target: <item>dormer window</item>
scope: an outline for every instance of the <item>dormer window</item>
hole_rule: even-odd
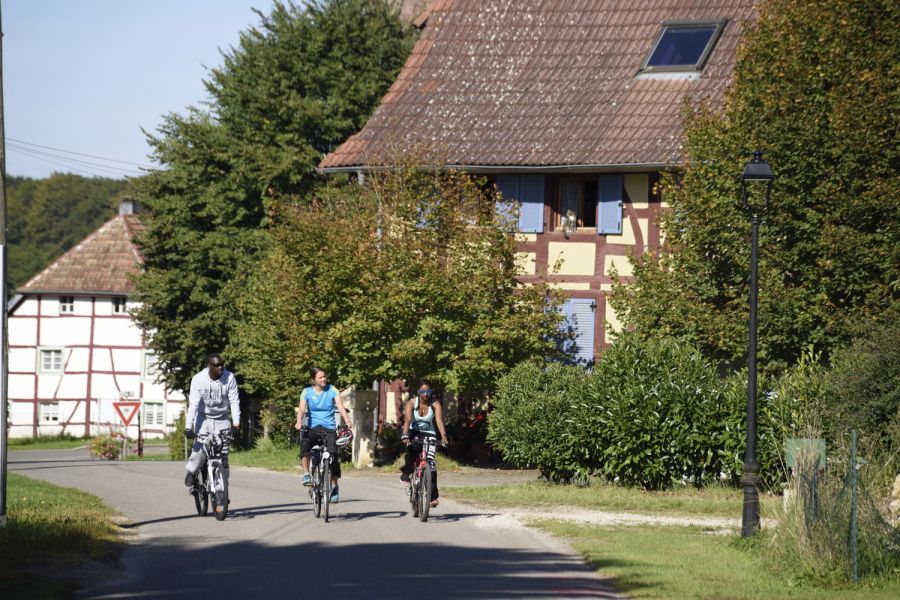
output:
[[[642,68],[642,72],[660,72],[701,71],[725,24],[725,20],[713,21],[665,21],[650,53]]]

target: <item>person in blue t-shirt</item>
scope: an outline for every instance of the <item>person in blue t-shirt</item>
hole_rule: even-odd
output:
[[[338,480],[341,474],[336,441],[336,430],[335,407],[339,411],[345,425],[352,429],[352,425],[340,394],[328,381],[326,371],[314,366],[311,370],[312,385],[305,388],[301,394],[295,427],[302,431],[300,457],[303,470],[303,485],[308,486],[312,484],[309,472],[311,450],[314,439],[323,441],[331,457],[332,493],[330,499],[330,503],[337,503],[339,499]],[[308,412],[309,418],[308,425],[303,421]]]

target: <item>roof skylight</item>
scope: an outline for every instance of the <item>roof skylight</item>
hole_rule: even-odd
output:
[[[702,69],[725,24],[725,19],[715,21],[669,21],[665,22],[647,59],[642,67],[642,71],[698,71]]]

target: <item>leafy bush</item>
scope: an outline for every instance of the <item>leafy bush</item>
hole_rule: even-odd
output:
[[[90,452],[91,456],[106,460],[117,460],[122,450],[123,439],[123,435],[117,432],[109,432],[111,433],[98,435],[92,438],[90,444]]]
[[[582,368],[554,363],[526,362],[515,367],[498,381],[497,394],[493,401],[494,408],[488,419],[489,429],[487,439],[512,465],[536,467],[546,479],[556,482],[587,478],[589,464],[586,447],[573,444],[575,440],[583,436],[583,427],[573,419],[573,406],[581,400],[586,379]]]
[[[892,435],[897,428],[900,408],[900,303],[895,303],[885,318],[870,323],[862,327],[853,343],[834,353],[832,360],[833,368],[826,378],[833,410],[846,427],[858,429],[863,437],[870,438],[893,445]]]
[[[801,355],[797,364],[789,368],[778,379],[758,381],[757,406],[757,459],[762,486],[771,490],[780,490],[787,478],[784,461],[785,443],[788,438],[809,437],[809,430],[830,431],[833,420],[826,407],[825,369],[820,365],[821,355],[809,348]],[[723,415],[724,426],[716,443],[722,448],[722,475],[734,484],[738,484],[743,472],[743,462],[746,444],[747,371],[744,370],[727,378],[722,385]]]
[[[694,347],[669,339],[651,339],[627,334],[608,349],[590,377],[586,392],[575,407],[577,446],[589,461],[587,466],[608,479],[649,489],[667,489],[678,480],[688,480],[697,485],[718,476],[721,469],[720,446],[716,443],[724,423],[721,392],[717,374],[717,366],[706,359]]]
[[[173,460],[187,460],[186,452],[189,445],[186,444],[184,436],[187,406],[184,411],[182,411],[175,423],[175,428],[173,432],[167,434],[166,439],[170,454]]]

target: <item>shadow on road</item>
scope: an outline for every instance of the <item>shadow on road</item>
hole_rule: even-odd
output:
[[[247,508],[233,509],[229,511],[228,520],[245,520],[254,518],[258,516],[277,514],[289,514],[294,513],[309,512],[311,508],[300,508],[303,506],[298,503],[291,503]],[[120,525],[126,529],[130,529],[146,525],[185,520],[198,518],[198,516],[194,511],[186,514],[131,523]]]
[[[423,543],[365,543],[341,545],[299,542],[291,546],[269,547],[260,542],[247,541],[202,548],[153,543],[143,549],[143,564],[177,566],[178,574],[141,581],[109,581],[103,587],[82,591],[81,597],[129,597],[138,591],[142,597],[190,598],[208,593],[207,581],[214,578],[217,590],[228,590],[225,594],[217,593],[216,598],[271,598],[311,596],[333,599],[348,598],[385,598],[398,596],[402,591],[419,590],[431,600],[455,598],[616,598],[611,583],[594,577],[592,569],[558,553],[497,548],[479,548]]]

